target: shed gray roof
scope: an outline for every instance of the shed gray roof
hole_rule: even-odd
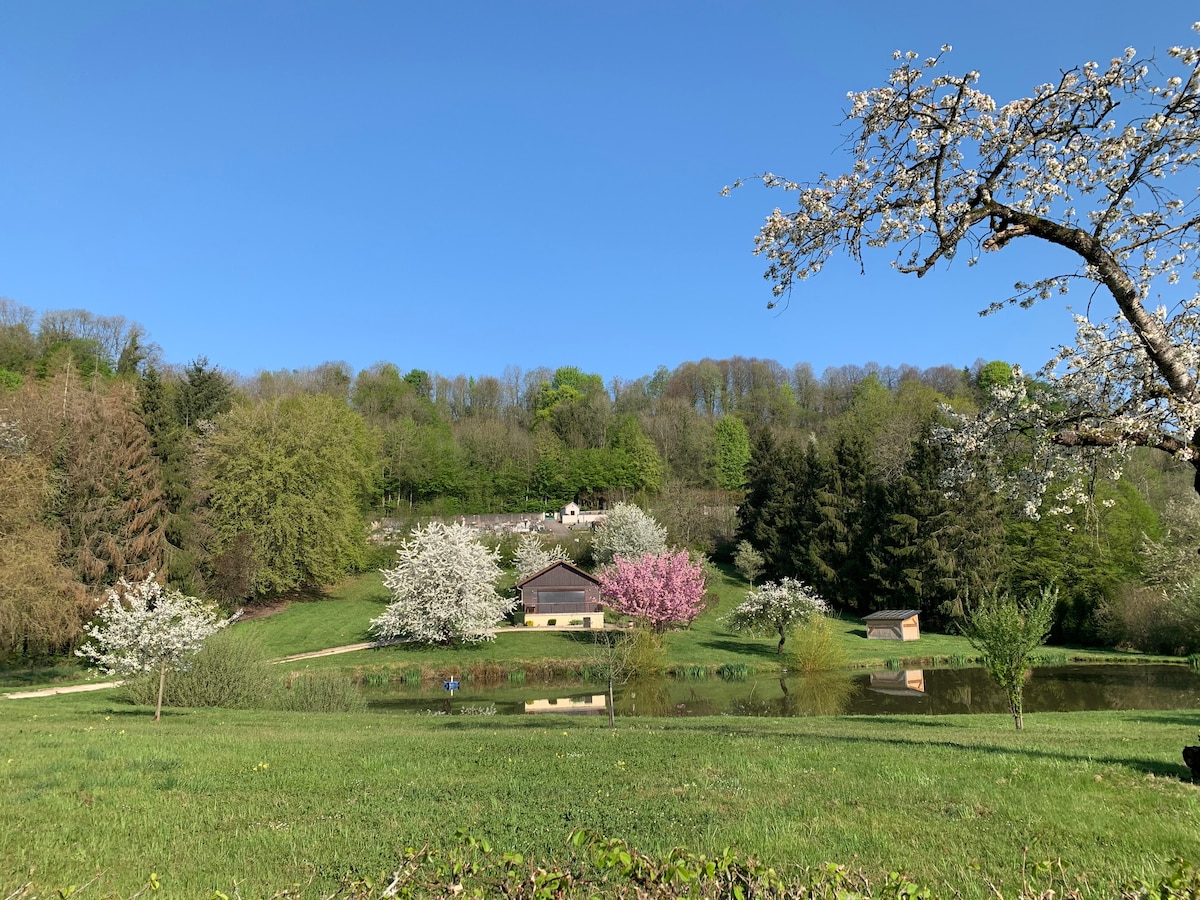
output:
[[[909,610],[881,610],[863,617],[863,622],[893,621],[904,620],[919,615],[919,610],[907,609]]]

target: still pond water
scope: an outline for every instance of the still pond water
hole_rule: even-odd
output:
[[[981,668],[955,668],[778,678],[754,675],[742,681],[654,679],[618,686],[614,703],[618,716],[779,716],[992,713],[1008,713],[1007,700]],[[1071,665],[1035,669],[1024,687],[1025,712],[1152,709],[1200,709],[1200,675],[1184,665]],[[377,710],[426,715],[529,715],[544,714],[603,715],[606,711],[603,685],[586,683],[479,685],[464,681],[453,694],[438,686],[369,688],[366,692],[369,705]]]

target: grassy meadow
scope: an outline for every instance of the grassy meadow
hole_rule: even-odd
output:
[[[540,862],[568,864],[570,831],[586,827],[659,855],[678,845],[711,855],[727,848],[781,867],[845,863],[875,879],[902,868],[941,897],[1018,896],[1024,863],[1061,860],[1067,885],[1090,897],[1116,896],[1126,880],[1161,878],[1178,856],[1200,863],[1200,787],[1190,783],[1179,752],[1200,726],[1200,711],[1032,714],[1018,733],[1009,716],[619,719],[613,731],[602,717],[429,716],[376,712],[322,714],[255,710],[167,709],[160,724],[112,691],[0,702],[0,897],[10,900],[40,897],[129,898],[154,882],[166,897],[271,897],[294,885],[289,896],[326,897],[363,878],[382,885],[408,846],[450,847],[458,830]],[[521,628],[469,649],[391,647],[286,663],[287,671],[337,670],[361,680],[374,673],[569,669],[592,654],[590,638],[577,633]],[[380,578],[371,573],[272,615],[237,624],[275,657],[367,640],[367,624],[388,602]],[[719,621],[747,590],[744,581],[726,572],[716,586],[717,602],[689,630],[669,635],[665,665],[683,671],[738,664],[769,673],[781,666],[774,639],[731,634]],[[861,621],[845,619],[836,624],[851,667],[870,668],[906,660],[964,661],[975,653],[961,637],[930,634],[908,644],[867,641]],[[1128,655],[1050,648],[1059,657],[1121,660]],[[7,673],[8,686],[36,686],[31,673]]]
[[[0,841],[0,880],[8,893],[32,882],[26,896],[54,896],[53,890],[92,882],[84,896],[130,896],[156,874],[167,896],[266,896],[295,883],[303,896],[326,896],[346,879],[385,876],[407,845],[448,844],[458,828],[507,850],[565,861],[570,830],[586,826],[656,853],[678,845],[709,854],[728,847],[780,866],[844,861],[875,877],[899,866],[944,896],[986,897],[988,884],[1018,885],[1023,861],[1061,860],[1088,896],[1109,896],[1128,878],[1162,876],[1175,856],[1200,859],[1200,787],[1181,781],[1180,745],[1198,726],[1196,712],[1038,714],[1018,734],[1007,716],[621,720],[612,732],[602,719],[275,713],[219,710],[169,710],[156,726],[145,707],[129,707],[110,695],[87,694],[8,702],[0,722],[0,783],[6,802]]]

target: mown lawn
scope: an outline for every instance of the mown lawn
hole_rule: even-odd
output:
[[[383,877],[407,845],[448,845],[456,828],[489,840],[501,850],[565,861],[570,830],[585,826],[659,853],[679,844],[709,854],[727,847],[781,866],[849,862],[874,876],[900,866],[945,896],[985,897],[991,881],[1012,896],[1024,861],[1061,859],[1086,896],[1111,896],[1127,878],[1162,876],[1175,856],[1200,860],[1200,788],[1184,781],[1179,748],[1196,733],[1199,716],[1191,712],[1038,714],[1016,733],[1008,716],[620,720],[612,732],[602,719],[273,713],[217,710],[169,710],[157,726],[148,711],[96,694],[0,702],[0,790],[5,798],[0,840],[0,897],[32,881],[29,897],[87,884],[80,897],[130,896],[155,873],[169,897],[268,896],[288,884],[300,884],[302,896],[324,896],[347,877]]]

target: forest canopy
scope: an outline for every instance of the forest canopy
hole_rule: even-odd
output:
[[[482,513],[543,514],[572,501],[589,510],[636,502],[666,528],[668,544],[730,561],[740,541],[762,556],[762,579],[800,578],[838,609],[861,613],[888,607],[921,608],[931,626],[950,622],[963,595],[990,580],[1023,589],[1050,581],[1062,584],[1056,636],[1096,642],[1124,640],[1148,616],[1131,612],[1149,603],[1162,623],[1180,620],[1153,592],[1167,570],[1179,582],[1178,543],[1191,533],[1192,509],[1178,504],[1179,470],[1167,460],[1136,459],[1116,486],[1097,486],[1097,504],[1052,522],[1027,520],[1018,505],[986,490],[951,497],[942,485],[948,461],[936,434],[949,412],[972,417],[996,387],[1018,377],[1002,360],[935,367],[846,365],[815,374],[809,365],[741,357],[690,361],[624,382],[568,367],[449,377],[384,361],[357,372],[342,362],[242,376],[200,358],[172,365],[137,325],[80,311],[37,314],[8,300],[0,303],[0,478],[14,501],[0,513],[5,552],[0,553],[0,656],[30,657],[74,648],[98,598],[121,579],[134,582],[155,571],[176,590],[232,605],[290,595],[386,563],[368,539],[372,523],[391,522],[401,534],[418,524]],[[1140,629],[1142,643],[1191,647],[1195,629]],[[1015,442],[1003,458],[1018,467],[1028,449]],[[593,564],[585,543],[579,564]]]

